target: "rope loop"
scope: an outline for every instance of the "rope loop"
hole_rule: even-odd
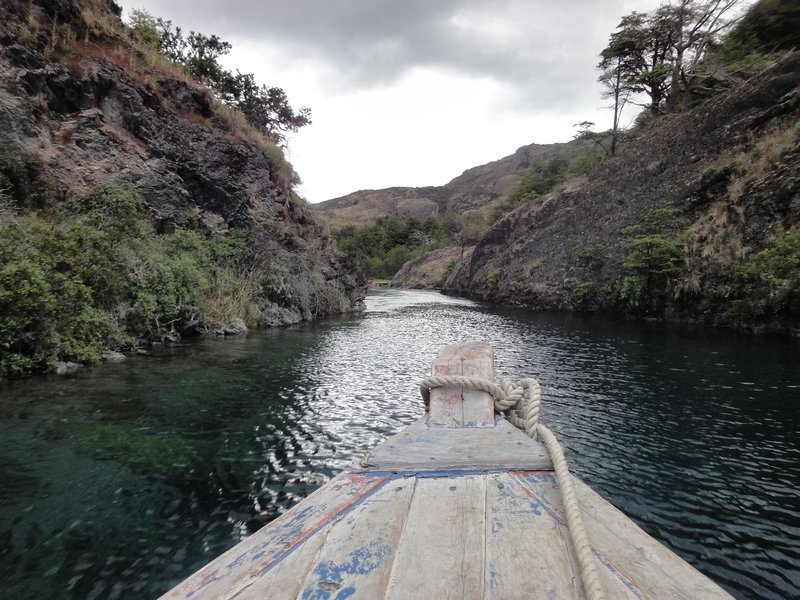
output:
[[[427,409],[430,401],[430,390],[437,387],[460,387],[487,392],[493,397],[495,409],[514,425],[524,431],[535,440],[541,439],[547,450],[553,463],[557,485],[561,490],[571,542],[579,564],[584,591],[588,600],[602,600],[604,595],[574,490],[563,449],[552,432],[538,421],[541,401],[541,387],[535,378],[525,378],[516,382],[506,379],[499,386],[493,382],[480,378],[457,376],[432,376],[424,380],[420,385],[420,390]]]

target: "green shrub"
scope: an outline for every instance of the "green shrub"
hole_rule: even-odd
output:
[[[455,234],[446,231],[442,220],[431,217],[387,217],[379,220],[373,225],[347,227],[336,233],[339,254],[348,262],[363,270],[369,279],[391,279],[405,262],[419,256],[424,252],[456,243]]]
[[[771,245],[752,256],[746,263],[736,269],[735,276],[737,300],[732,303],[731,311],[734,316],[748,320],[755,320],[773,314],[787,313],[800,316],[800,230],[778,233]]]
[[[575,299],[579,302],[584,302],[590,299],[595,295],[596,291],[594,283],[587,281],[583,281],[576,286],[574,293]]]
[[[683,252],[677,243],[660,235],[649,235],[645,236],[637,236],[629,242],[629,252],[622,265],[635,273],[651,279],[666,275],[672,274],[678,271]]]
[[[679,271],[683,255],[682,250],[678,243],[661,235],[639,235],[629,241],[628,252],[622,266],[630,272],[617,285],[617,296],[629,309],[641,308],[646,297],[657,298],[665,293],[671,277]]]
[[[19,376],[29,372],[51,369],[58,360],[97,362],[103,348],[122,348],[165,338],[178,323],[198,317],[225,322],[241,317],[250,326],[260,326],[263,308],[269,303],[296,307],[306,316],[339,312],[351,306],[359,287],[346,275],[329,282],[322,275],[323,268],[330,268],[324,241],[314,237],[308,239],[277,221],[246,229],[233,229],[225,236],[209,239],[197,231],[183,230],[159,236],[152,225],[150,211],[132,187],[101,185],[79,198],[72,198],[47,211],[13,210],[0,211],[0,377]],[[383,256],[386,265],[398,266],[413,249],[401,247]]]
[[[502,276],[502,272],[497,269],[493,269],[487,273],[486,280],[487,287],[493,290],[496,290],[499,284],[500,280]]]
[[[181,232],[167,236],[157,236],[149,220],[149,213],[141,200],[131,188],[105,185],[94,189],[83,197],[65,202],[52,220],[36,213],[5,214],[0,217],[0,376],[17,376],[32,370],[47,370],[60,360],[95,362],[104,347],[119,347],[157,338],[162,334],[166,323],[181,316],[188,309],[199,305],[201,296],[209,287],[206,272],[210,267],[208,243],[198,233]]]

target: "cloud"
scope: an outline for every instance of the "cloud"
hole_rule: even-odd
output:
[[[462,76],[486,78],[515,91],[517,102],[529,105],[572,105],[586,98],[587,78],[591,81],[597,76],[593,71],[599,51],[622,13],[618,12],[624,2],[608,0],[554,3],[550,0],[274,0],[231,0],[223,6],[215,0],[161,0],[149,3],[153,12],[188,28],[218,34],[234,43],[238,40],[256,42],[279,49],[282,61],[313,62],[324,66],[328,75],[326,84],[338,90],[378,87],[396,82],[415,68],[432,68]]]
[[[568,141],[574,133],[573,123],[589,119],[601,124],[608,121],[596,82],[598,55],[622,16],[633,10],[647,11],[656,7],[661,0],[336,0],[214,0],[138,0],[151,14],[169,19],[184,29],[216,34],[233,44],[231,55],[223,58],[226,67],[254,73],[259,82],[284,87],[293,105],[310,105],[314,123],[290,138],[289,156],[305,182],[300,191],[313,202],[365,188],[442,184],[468,168],[501,158],[524,144]]]

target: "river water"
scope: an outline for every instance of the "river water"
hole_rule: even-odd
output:
[[[316,489],[385,437],[423,415],[417,387],[441,345],[482,338],[494,345],[498,376],[537,376],[543,387],[542,419],[563,442],[573,471],[653,535],[740,598],[800,598],[800,345],[797,341],[760,339],[727,334],[495,308],[428,292],[376,291],[368,296],[366,313],[287,329],[253,332],[241,338],[207,338],[91,369],[69,379],[42,377],[0,386],[0,599],[48,598],[154,598]]]

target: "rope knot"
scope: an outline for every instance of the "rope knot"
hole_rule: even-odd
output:
[[[495,409],[504,414],[506,419],[526,433],[535,440],[541,439],[547,449],[553,463],[557,484],[561,491],[571,539],[580,566],[581,576],[585,593],[592,600],[601,600],[604,595],[580,513],[563,450],[552,432],[538,421],[541,401],[541,387],[535,378],[525,378],[516,382],[506,379],[499,386],[489,380],[460,376],[433,376],[424,380],[419,386],[427,409],[430,399],[430,390],[436,387],[462,387],[486,392],[492,395]]]
[[[430,390],[437,387],[462,387],[487,392],[493,397],[495,409],[504,415],[512,424],[527,432],[532,438],[537,439],[538,418],[541,400],[541,389],[537,380],[533,378],[525,378],[516,382],[506,379],[499,386],[491,381],[480,378],[448,375],[450,376],[432,376],[425,379],[420,385],[420,389],[426,408],[430,405]],[[525,395],[527,391],[529,401],[525,402]]]

